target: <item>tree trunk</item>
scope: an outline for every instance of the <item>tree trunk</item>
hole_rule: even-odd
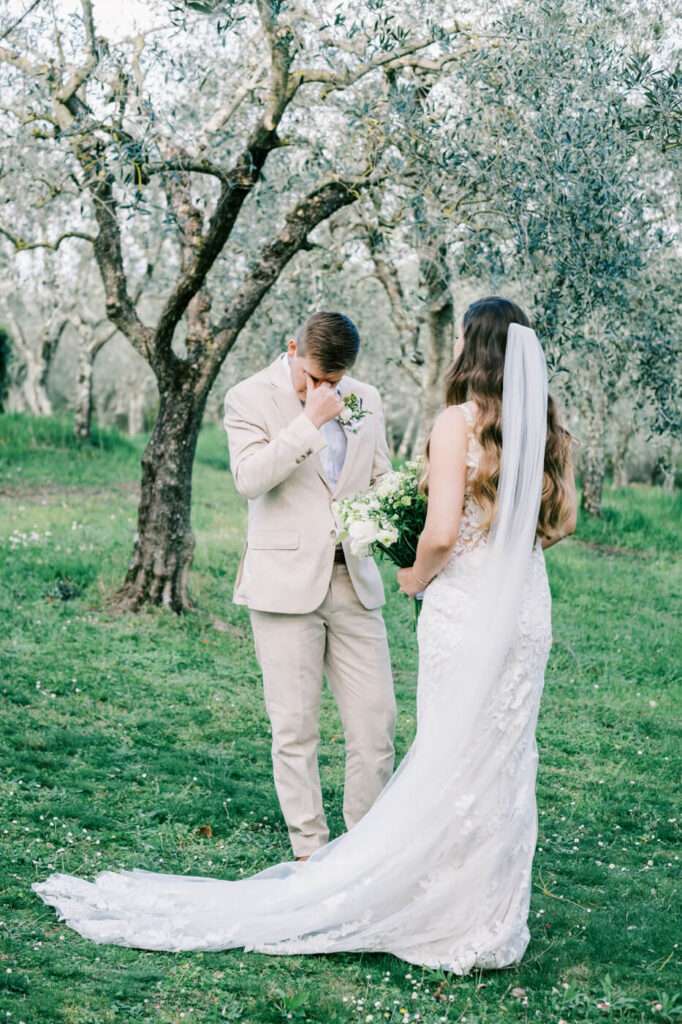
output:
[[[47,384],[51,365],[67,321],[56,306],[42,327],[37,353],[32,347],[25,335],[21,324],[8,307],[4,311],[9,329],[14,359],[10,365],[10,377],[9,410],[13,412],[28,412],[36,416],[51,415],[53,410],[47,389]]]
[[[581,410],[584,427],[580,449],[580,474],[582,486],[581,509],[589,515],[600,519],[603,484],[605,476],[605,441],[607,414],[607,399],[604,391],[593,389],[586,397],[585,403]]]
[[[601,508],[602,492],[605,473],[605,465],[603,449],[594,447],[581,452],[582,488],[581,509],[591,516],[601,518]]]
[[[614,453],[613,462],[613,485],[615,489],[626,489],[629,483],[629,478],[625,458],[621,457],[620,453]]]
[[[79,440],[86,440],[90,438],[91,432],[92,409],[93,405],[92,396],[92,385],[94,361],[92,350],[87,346],[81,344],[78,355],[78,364],[74,405],[75,412],[74,419],[74,436]]]
[[[4,407],[9,385],[9,365],[11,352],[10,337],[2,325],[0,323],[0,413],[6,411]]]
[[[405,427],[405,428],[397,453],[398,458],[403,459],[412,457],[414,450],[414,445],[413,443],[416,430],[418,429],[420,417],[420,406],[418,401],[414,403]]]
[[[142,479],[137,531],[133,553],[124,584],[118,595],[123,606],[135,612],[145,603],[161,605],[177,613],[192,609],[187,590],[188,575],[195,544],[190,521],[192,471],[197,439],[206,400],[205,393],[198,397],[187,384],[177,389],[173,388],[161,395],[160,409],[151,438],[142,457]]]
[[[634,426],[630,425],[620,433],[612,456],[613,468],[613,487],[621,489],[627,487],[629,482],[626,462],[627,450],[631,439],[634,433]]]
[[[423,448],[434,420],[444,404],[443,383],[444,372],[452,358],[454,313],[452,296],[450,290],[450,271],[447,261],[447,247],[442,243],[423,264],[422,276],[428,292],[428,345],[426,365],[426,379],[422,404],[422,415],[415,445],[417,452]]]
[[[75,412],[74,421],[74,436],[79,440],[86,440],[90,438],[93,407],[93,375],[95,359],[101,350],[116,333],[115,327],[99,338],[93,337],[97,328],[80,317],[76,319],[72,314],[71,321],[77,332],[79,340],[76,391],[74,403]]]
[[[10,388],[8,406],[10,411],[17,412],[27,412],[36,416],[52,415],[52,405],[44,385],[45,371],[44,363],[28,348],[21,353],[22,362],[13,368],[10,379]]]
[[[668,494],[673,494],[675,489],[676,469],[679,463],[680,447],[679,441],[675,438],[669,435],[663,440],[662,451],[658,466],[663,478],[662,483],[663,491]]]

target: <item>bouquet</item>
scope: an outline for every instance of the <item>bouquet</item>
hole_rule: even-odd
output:
[[[363,494],[334,503],[333,510],[340,525],[338,539],[349,538],[352,553],[359,557],[365,557],[378,551],[402,569],[414,565],[417,544],[425,523],[427,502],[426,496],[419,492],[419,480],[422,468],[422,459],[406,462],[402,469],[387,474],[373,487]],[[415,607],[417,616],[421,605],[417,600]]]

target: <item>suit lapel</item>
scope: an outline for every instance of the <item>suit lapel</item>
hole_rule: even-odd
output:
[[[274,400],[286,426],[302,413],[302,404],[293,387],[289,371],[282,358],[278,357],[270,366],[270,380],[273,387]],[[320,477],[327,489],[331,490],[323,470],[321,462],[318,454],[314,454],[309,461]]]
[[[273,387],[273,394],[275,402],[284,420],[287,425],[301,413],[302,407],[298,396],[294,390],[287,367],[279,356],[270,366],[270,380]]]

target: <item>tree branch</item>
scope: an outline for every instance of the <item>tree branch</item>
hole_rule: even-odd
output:
[[[140,320],[128,290],[122,255],[120,229],[117,218],[117,206],[113,193],[113,180],[99,157],[96,140],[88,146],[81,143],[75,151],[85,175],[84,187],[88,189],[93,200],[94,213],[99,230],[94,242],[94,251],[104,286],[107,315],[109,319],[125,336],[137,351],[157,370],[152,344],[152,331]]]
[[[263,127],[270,132],[274,132],[290,99],[289,92],[289,72],[292,59],[290,50],[293,36],[289,29],[280,29],[274,16],[270,0],[256,0],[262,24],[269,44],[271,57],[270,88],[265,111],[262,118]]]
[[[10,107],[0,105],[0,111],[8,113],[14,116],[20,123],[24,125],[38,121],[45,121],[56,126],[59,125],[57,121],[51,114],[39,114],[31,111],[27,114]]]
[[[419,67],[429,65],[428,70],[437,70],[447,62],[456,58],[459,54],[449,53],[435,61],[422,57],[415,59],[412,55],[434,44],[435,40],[427,38],[408,44],[393,52],[384,53],[377,57],[363,62],[355,69],[348,69],[340,75],[320,68],[303,69],[292,74],[292,95],[303,84],[316,82],[324,85],[323,95],[338,89],[344,89],[353,84],[369,73],[375,70],[388,70],[410,66]],[[445,35],[457,35],[469,28],[457,22],[443,30]]]
[[[40,248],[44,248],[56,251],[65,239],[70,238],[78,238],[86,240],[91,243],[95,243],[95,238],[87,233],[74,231],[61,233],[55,241],[39,241],[31,242],[13,233],[7,228],[0,223],[0,233],[10,241],[14,247],[16,251],[25,251]]]
[[[86,60],[71,76],[67,82],[55,94],[55,99],[58,111],[63,106],[73,118],[87,109],[85,103],[77,97],[77,92],[89,78],[99,63],[101,45],[96,38],[92,7],[92,0],[81,0],[83,11],[83,18],[86,34]]]
[[[237,159],[231,170],[225,173],[219,198],[208,228],[196,250],[192,261],[184,268],[159,317],[153,339],[154,358],[157,365],[165,364],[170,358],[173,333],[189,303],[202,286],[206,276],[227,241],[244,202],[256,183],[269,153],[278,146],[276,130],[290,98],[289,77],[291,34],[280,32],[268,0],[257,0],[262,24],[270,45],[271,57],[270,91],[265,110],[250,136],[244,151]]]
[[[94,20],[93,13],[92,0],[81,0],[81,4],[83,11],[83,20],[85,26],[88,50],[91,54],[97,52],[97,47]]]
[[[277,238],[261,250],[251,270],[229,304],[217,326],[213,342],[214,347],[202,371],[203,387],[208,391],[221,365],[243,327],[291,258],[303,247],[309,232],[339,209],[356,201],[360,196],[360,190],[376,183],[377,179],[368,176],[353,181],[337,180],[325,183],[313,190],[290,211]]]
[[[23,14],[10,25],[0,36],[0,40],[3,40],[9,36],[28,15],[37,7],[41,0],[33,0],[33,3],[25,10]]]
[[[256,88],[262,80],[266,70],[260,68],[253,76],[249,82],[245,83],[236,90],[227,103],[216,111],[203,126],[199,133],[197,147],[200,152],[207,148],[209,137],[225,125],[233,115],[250,91]]]
[[[4,46],[0,46],[0,61],[9,64],[34,78],[44,77],[50,74],[50,65],[46,62],[37,64],[11,50]]]
[[[89,353],[93,361],[96,356],[99,352],[114,336],[119,331],[116,326],[109,325],[109,330],[98,337],[93,337],[94,330],[96,331],[98,324],[94,325],[86,321],[79,311],[74,312],[73,310],[67,314],[69,322],[81,339],[84,347]]]
[[[178,158],[172,158],[156,163],[144,165],[144,174],[150,176],[158,173],[175,172],[186,172],[203,174],[215,177],[224,184],[229,186],[229,175],[226,170],[207,160],[193,160],[192,158],[179,156]]]
[[[173,212],[180,238],[181,271],[185,274],[192,264],[194,253],[201,247],[203,238],[203,215],[201,209],[193,202],[188,174],[184,173],[170,176],[165,183],[169,206]],[[186,311],[187,321],[187,335],[186,342],[189,362],[195,363],[212,341],[212,331],[210,319],[211,299],[204,282],[189,301]]]
[[[44,378],[42,382],[46,387],[49,369],[59,342],[69,320],[59,305],[57,305],[41,330],[40,352],[45,368]]]

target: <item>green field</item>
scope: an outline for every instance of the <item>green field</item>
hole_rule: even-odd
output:
[[[554,641],[539,724],[539,838],[530,921],[532,942],[520,967],[462,978],[443,977],[379,954],[275,958],[243,953],[163,954],[92,945],[60,924],[29,887],[54,869],[92,876],[99,868],[137,867],[235,878],[263,868],[291,855],[272,785],[267,724],[246,611],[230,604],[244,527],[244,507],[231,482],[223,436],[213,427],[202,432],[196,464],[193,520],[198,542],[190,589],[200,611],[179,619],[157,610],[136,616],[118,614],[111,600],[130,554],[135,527],[140,441],[97,432],[91,445],[75,446],[67,420],[0,417],[0,497],[2,660],[0,1019],[27,1024],[105,1024],[112,1021],[195,1022],[456,1022],[682,1021],[680,869],[680,687],[680,538],[682,499],[645,487],[606,493],[603,520],[580,524],[576,536],[546,554],[554,601]],[[411,606],[396,593],[393,571],[386,567],[387,617],[399,704],[398,753],[402,756],[413,735],[416,655]],[[325,698],[320,766],[333,835],[342,829],[343,742],[333,701]]]

